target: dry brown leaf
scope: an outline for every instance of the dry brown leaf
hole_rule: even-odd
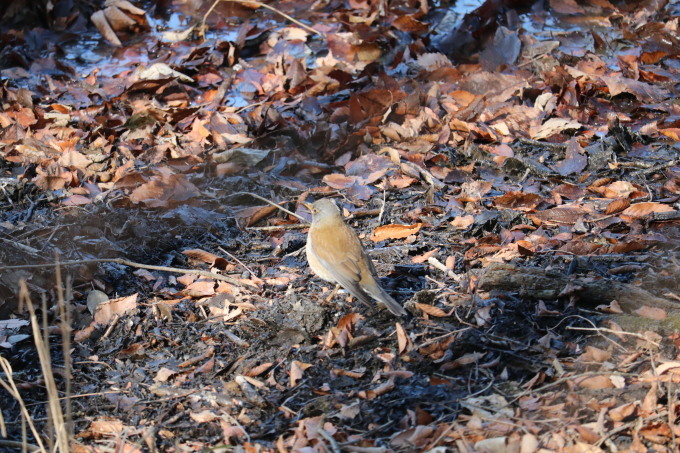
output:
[[[405,353],[412,349],[413,347],[408,335],[402,325],[398,321],[395,325],[396,329],[398,344],[398,352],[400,355]]]
[[[584,362],[592,362],[601,363],[606,361],[611,358],[611,352],[600,349],[593,346],[586,346],[584,353],[579,356],[577,360]]]
[[[417,223],[412,225],[406,225],[396,224],[384,225],[376,228],[370,238],[372,241],[377,242],[390,239],[401,239],[418,233],[423,224],[421,223]]]
[[[198,423],[205,423],[213,421],[220,417],[213,412],[209,410],[204,410],[200,412],[189,412],[189,415],[192,420]]]
[[[108,301],[98,305],[97,310],[94,315],[95,322],[99,324],[107,324],[116,316],[121,316],[127,312],[137,308],[137,302],[138,294],[136,293],[132,295]]]
[[[617,213],[626,209],[631,205],[629,198],[617,198],[608,204],[605,210],[605,215],[609,215]]]
[[[362,378],[365,374],[365,371],[361,371],[349,370],[335,368],[330,371],[336,376],[345,376],[350,377],[354,379],[358,379]]]
[[[454,218],[455,219],[449,223],[456,229],[463,230],[474,224],[474,215],[466,215],[464,216],[458,216]]]
[[[568,142],[565,155],[565,159],[553,165],[553,169],[562,176],[578,173],[585,169],[588,163],[588,159],[585,154],[585,150],[581,147],[576,138],[572,138]]]
[[[534,209],[544,200],[541,196],[535,193],[509,192],[499,197],[497,197],[493,200],[494,204],[500,208],[510,209],[522,211],[529,211]]]
[[[388,381],[371,390],[363,391],[358,392],[357,397],[370,400],[389,392],[395,388],[394,378],[392,376]]]
[[[477,363],[486,355],[485,351],[484,353],[473,352],[464,355],[452,361],[444,363],[440,368],[441,371],[445,371],[454,369],[466,366],[472,364]]]
[[[492,181],[475,180],[477,181],[468,182],[461,184],[461,194],[456,198],[460,201],[465,202],[477,202],[481,200],[483,196],[491,190],[492,186]]]
[[[431,250],[420,255],[415,256],[410,260],[415,264],[420,264],[425,262],[431,257],[435,255],[440,249],[441,248],[438,248]]]
[[[290,368],[290,387],[295,387],[298,381],[303,377],[304,371],[312,366],[312,364],[304,363],[296,360],[292,360]]]
[[[157,372],[155,377],[154,378],[155,381],[160,382],[165,382],[169,380],[170,378],[179,373],[176,371],[165,367],[161,367]]]
[[[572,130],[581,128],[582,124],[577,121],[572,119],[554,118],[550,118],[533,133],[532,138],[536,140],[544,139],[567,130]]]
[[[182,292],[182,294],[195,298],[211,296],[215,294],[215,280],[201,279],[192,283],[185,288]]]
[[[671,212],[675,211],[670,205],[655,202],[643,202],[634,204],[621,213],[621,218],[627,221],[631,221],[634,219],[645,217],[652,213]]]
[[[667,318],[668,314],[665,310],[660,308],[647,306],[643,306],[633,312],[638,315],[648,319],[657,320],[663,320]]]
[[[122,43],[109,23],[103,10],[99,10],[92,14],[91,20],[96,27],[105,39],[112,45],[118,47],[122,47]]]
[[[140,431],[132,426],[126,426],[118,419],[112,417],[102,416],[92,422],[90,426],[86,430],[90,436],[99,439],[99,438],[119,436],[125,431],[127,433],[135,433]]]
[[[609,376],[601,375],[597,375],[595,376],[588,376],[578,377],[574,379],[575,382],[579,387],[594,390],[609,388],[614,388],[614,385],[612,381]]]
[[[637,190],[637,188],[627,181],[617,181],[607,185],[602,193],[606,198],[625,198],[629,197],[629,195]]]
[[[441,309],[428,304],[416,303],[413,305],[418,309],[431,316],[438,317],[446,317],[450,315]]]
[[[526,215],[539,226],[544,223],[562,225],[574,225],[578,220],[583,218],[586,213],[586,211],[579,207],[566,205]]]
[[[365,318],[361,314],[357,313],[349,313],[341,318],[338,322],[337,327],[338,329],[351,331],[353,326],[359,321]]]
[[[273,366],[273,362],[267,362],[252,368],[245,373],[244,375],[247,377],[252,377],[257,376],[261,374],[266,371]]]
[[[634,401],[636,402],[627,403],[612,409],[608,413],[609,417],[615,422],[619,422],[629,417],[634,414],[638,405],[638,401]]]
[[[278,208],[274,206],[268,205],[263,206],[257,206],[243,209],[235,213],[235,218],[239,224],[246,227],[253,226],[261,220],[276,212]]]

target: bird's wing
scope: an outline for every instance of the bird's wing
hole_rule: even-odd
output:
[[[362,259],[368,259],[356,235],[347,228],[335,228],[325,231],[319,231],[315,236],[315,245],[314,250],[316,257],[324,268],[329,272],[340,285],[358,299],[367,304],[371,305],[371,298],[360,285],[362,277],[360,263]]]

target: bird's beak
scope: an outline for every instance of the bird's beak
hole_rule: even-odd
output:
[[[302,202],[301,204],[306,207],[309,212],[311,213],[312,211],[312,205],[308,203]]]

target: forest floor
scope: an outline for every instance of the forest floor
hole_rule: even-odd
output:
[[[680,6],[669,1],[498,1],[434,6],[425,1],[291,1],[269,4],[225,1],[191,11],[189,2],[160,2],[143,10],[123,1],[97,11],[97,2],[41,11],[4,6],[0,56],[0,366],[0,452],[32,450],[86,452],[300,451],[317,452],[459,451],[464,452],[671,452],[680,449],[680,252],[680,103]],[[365,307],[341,291],[328,301],[332,286],[311,274],[305,256],[307,202],[333,196],[374,260],[384,288],[410,312],[400,320],[378,306]],[[50,344],[36,347],[34,333],[41,330]],[[66,432],[68,448],[59,447],[59,432]]]

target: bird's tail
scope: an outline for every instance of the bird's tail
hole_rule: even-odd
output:
[[[376,294],[372,294],[372,296],[384,305],[390,312],[396,316],[406,316],[407,313],[403,306],[395,300],[380,287],[378,287],[378,291]]]

